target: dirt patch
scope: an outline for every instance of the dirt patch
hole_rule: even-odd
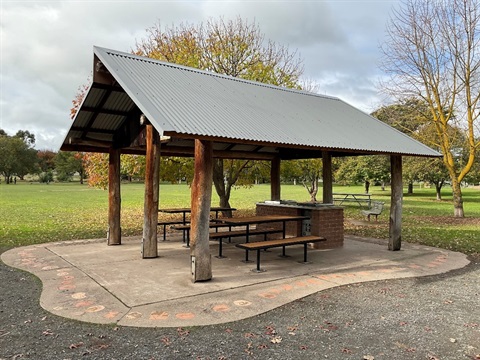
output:
[[[459,218],[451,216],[418,216],[414,218],[419,222],[432,224],[445,225],[477,226],[480,226],[480,218],[476,217],[469,217]]]

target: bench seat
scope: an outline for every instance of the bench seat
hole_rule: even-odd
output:
[[[180,225],[176,225],[171,228],[175,230],[183,231],[183,242],[187,242],[186,246],[189,247],[191,225],[189,224],[185,224]],[[220,223],[210,222],[209,224],[209,228],[214,229],[218,232],[219,227],[220,228],[227,228],[231,231],[231,225],[224,224]]]
[[[247,230],[233,230],[235,231],[230,231],[210,233],[210,240],[219,240],[219,253],[218,258],[223,258],[222,248],[224,238],[228,238],[230,243],[232,237],[238,237],[247,236]],[[264,239],[265,241],[268,234],[281,233],[283,232],[283,229],[268,228],[262,229],[250,229],[248,233],[249,236],[254,235],[264,235]],[[247,260],[248,262],[248,255]]]
[[[378,216],[382,213],[384,206],[384,202],[380,202],[374,201],[376,202],[372,202],[372,206],[370,209],[366,210],[362,210],[362,214],[368,217],[368,221],[370,221],[370,218],[373,214],[375,217],[376,221],[378,221]]]
[[[182,220],[168,220],[166,221],[160,221],[156,224],[159,226],[163,226],[163,241],[166,241],[166,227],[170,225],[175,225],[184,224],[184,221]]]
[[[257,251],[257,266],[255,270],[258,272],[264,271],[260,267],[260,254],[261,250],[278,247],[282,247],[283,249],[282,256],[286,256],[285,253],[285,247],[295,245],[304,245],[304,263],[308,262],[307,261],[307,247],[308,243],[314,243],[324,241],[327,239],[319,236],[305,236],[301,237],[297,237],[281,239],[273,240],[269,240],[257,242],[253,242],[238,244],[235,246],[246,250],[246,261],[248,261],[248,251],[255,250]]]

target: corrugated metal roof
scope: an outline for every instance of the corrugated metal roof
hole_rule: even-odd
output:
[[[358,152],[429,156],[439,156],[437,152],[337,98],[277,87],[180,66],[103,48],[95,47],[94,53],[130,98],[161,134],[170,133],[218,138],[232,141],[268,143],[286,147],[304,147],[310,149],[328,149],[340,152]],[[107,104],[115,111],[123,101],[125,111],[125,99],[117,99],[118,103],[110,99]],[[96,124],[96,128],[102,128],[101,124]]]

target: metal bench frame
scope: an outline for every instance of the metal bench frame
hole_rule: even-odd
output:
[[[302,237],[298,237],[273,240],[269,240],[260,242],[253,242],[238,244],[235,246],[245,249],[248,257],[248,251],[253,250],[257,250],[257,264],[256,269],[252,270],[257,272],[261,272],[266,271],[260,268],[260,256],[261,250],[278,247],[283,247],[282,256],[285,257],[286,256],[285,251],[285,246],[299,245],[303,244],[304,248],[304,259],[303,263],[307,263],[307,253],[308,243],[314,243],[324,241],[327,239],[319,236],[306,236]]]

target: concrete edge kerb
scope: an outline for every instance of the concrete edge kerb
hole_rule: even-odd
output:
[[[253,266],[240,263],[242,255],[232,247],[226,250],[227,260],[213,260],[214,281],[202,284],[191,284],[188,271],[188,262],[184,261],[186,249],[176,241],[159,242],[159,250],[169,253],[168,257],[147,262],[138,258],[140,237],[127,238],[123,242],[124,246],[107,247],[103,239],[94,239],[41,244],[11,249],[1,255],[2,261],[7,265],[27,271],[39,277],[43,284],[40,303],[43,308],[56,315],[87,322],[142,327],[175,327],[220,324],[249,318],[317,292],[337,286],[379,280],[427,276],[446,272],[466,266],[469,262],[465,254],[421,245],[404,243],[401,251],[395,252],[388,251],[384,240],[346,236],[344,249],[309,251],[309,259],[313,260],[306,266],[294,262],[295,252],[290,260],[279,260],[274,253],[262,255],[267,259],[265,263],[269,268],[265,274],[254,274],[248,270]],[[147,278],[149,273],[153,273],[153,278]],[[140,282],[144,277],[146,284]]]

